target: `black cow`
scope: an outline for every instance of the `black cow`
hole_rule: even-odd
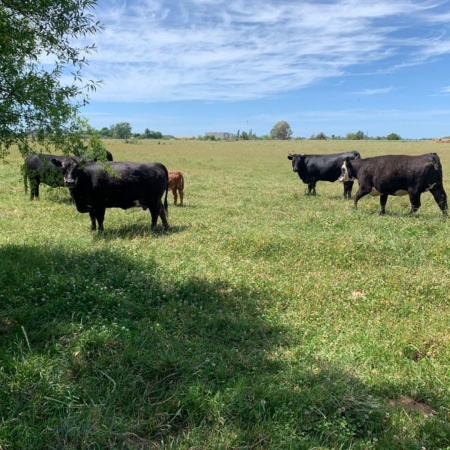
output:
[[[320,155],[288,154],[288,159],[292,161],[293,171],[298,173],[301,180],[308,185],[308,194],[316,195],[315,188],[317,181],[326,181],[333,182],[337,181],[341,173],[341,168],[343,163],[346,158],[355,159],[360,158],[359,152],[355,151],[341,153]],[[353,185],[353,181],[346,181],[344,184],[344,198],[351,198],[351,193]]]
[[[160,163],[108,162],[106,166],[95,163],[83,163],[74,158],[67,158],[63,161],[53,160],[54,164],[61,166],[64,174],[64,185],[68,187],[77,209],[80,213],[89,213],[91,221],[91,230],[96,230],[96,221],[98,225],[98,231],[102,233],[105,213],[106,208],[118,208],[127,209],[133,207],[140,207],[150,210],[151,218],[151,229],[155,230],[159,215],[166,230],[169,226],[166,217],[168,206],[167,202],[168,184],[168,172],[165,166]],[[162,198],[165,191],[165,198],[163,207]]]
[[[53,163],[53,160],[57,160],[61,163],[67,156],[57,156],[49,154],[39,154],[33,153],[26,157],[22,168],[24,180],[25,192],[28,190],[28,179],[30,186],[30,200],[39,198],[39,187],[41,182],[52,187],[60,187],[64,186],[63,174],[61,168],[57,166]]]
[[[61,165],[55,165],[52,160],[57,160],[61,162],[68,157],[49,154],[39,153],[32,153],[27,156],[22,167],[22,171],[24,179],[25,193],[28,189],[28,180],[30,185],[30,200],[37,199],[39,198],[39,187],[41,182],[51,187],[64,187],[64,179],[61,167]],[[106,156],[107,161],[113,161],[113,155],[107,150],[105,150],[105,155],[99,155],[99,157]],[[81,158],[76,157],[76,159],[81,160]],[[93,159],[96,161],[97,157]]]
[[[431,153],[418,156],[400,155],[387,155],[355,160],[346,159],[342,166],[342,173],[338,180],[345,182],[358,179],[359,189],[354,198],[355,209],[360,198],[368,194],[380,197],[381,215],[385,215],[385,206],[389,195],[409,195],[411,206],[409,214],[416,212],[421,205],[420,198],[423,192],[430,191],[443,214],[447,215],[447,197],[443,185],[443,178],[441,162],[437,154]]]

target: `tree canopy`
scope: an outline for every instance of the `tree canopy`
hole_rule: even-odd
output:
[[[279,139],[283,140],[290,139],[292,132],[290,125],[285,121],[281,121],[277,123],[276,123],[272,129],[270,133],[271,138],[274,139]]]
[[[92,14],[97,0],[0,0],[0,157],[5,157],[11,145],[18,144],[20,151],[24,154],[31,150],[36,143],[55,148],[67,153],[80,145],[80,135],[83,131],[86,122],[79,120],[79,108],[89,102],[88,94],[98,86],[99,82],[84,79],[82,73],[88,63],[86,58],[95,48],[95,44],[78,46],[81,39],[99,32],[103,27]]]

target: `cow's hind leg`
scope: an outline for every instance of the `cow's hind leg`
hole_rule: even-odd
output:
[[[439,185],[434,187],[434,188],[430,190],[436,202],[444,215],[447,215],[448,206],[447,203],[447,196],[445,191],[442,186]]]
[[[158,217],[161,217],[161,220],[163,224],[164,229],[168,229],[169,228],[169,224],[168,223],[165,209],[160,200],[157,204],[149,206],[150,213],[151,217],[151,229],[153,232],[156,228],[157,222]]]
[[[380,197],[380,215],[385,215],[385,209],[388,197],[388,194],[382,194]]]
[[[163,228],[166,230],[170,229],[169,228],[169,223],[168,225],[166,210],[162,204],[161,202],[159,215],[163,224]]]
[[[183,206],[183,200],[184,194],[183,190],[181,190],[179,191],[180,201],[180,206]]]

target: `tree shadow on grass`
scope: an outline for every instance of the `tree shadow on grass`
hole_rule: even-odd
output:
[[[263,292],[221,281],[212,281],[190,276],[178,282],[171,281],[152,259],[138,260],[106,250],[75,251],[27,246],[7,246],[0,249],[0,352],[2,356],[0,378],[1,421],[0,443],[7,448],[61,448],[302,448],[318,447],[329,448],[375,448],[377,440],[387,445],[398,444],[387,436],[386,429],[396,429],[385,410],[367,386],[349,373],[310,354],[301,355],[291,366],[277,355],[306,344],[291,341],[290,330],[265,318],[265,306],[271,299]]]

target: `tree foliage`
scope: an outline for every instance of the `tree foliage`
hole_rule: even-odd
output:
[[[22,153],[27,153],[36,143],[46,146],[52,146],[67,153],[80,145],[80,127],[83,122],[78,119],[79,108],[89,102],[89,93],[96,89],[99,83],[91,80],[87,81],[83,79],[82,73],[87,63],[86,55],[91,53],[95,49],[95,45],[77,45],[80,39],[96,33],[104,27],[95,20],[92,12],[97,0],[1,0],[0,9],[0,156],[5,158],[11,145],[18,144]]]
[[[292,132],[290,125],[285,121],[281,121],[277,123],[276,123],[272,129],[270,133],[271,138],[274,139],[278,139],[283,140],[290,139]]]
[[[144,132],[145,137],[148,139],[161,139],[163,138],[163,134],[160,132],[149,130],[147,127]]]
[[[131,127],[130,123],[126,122],[121,122],[114,125],[111,125],[110,130],[111,130],[111,134],[114,138],[121,139],[129,139],[131,136],[132,127]]]

